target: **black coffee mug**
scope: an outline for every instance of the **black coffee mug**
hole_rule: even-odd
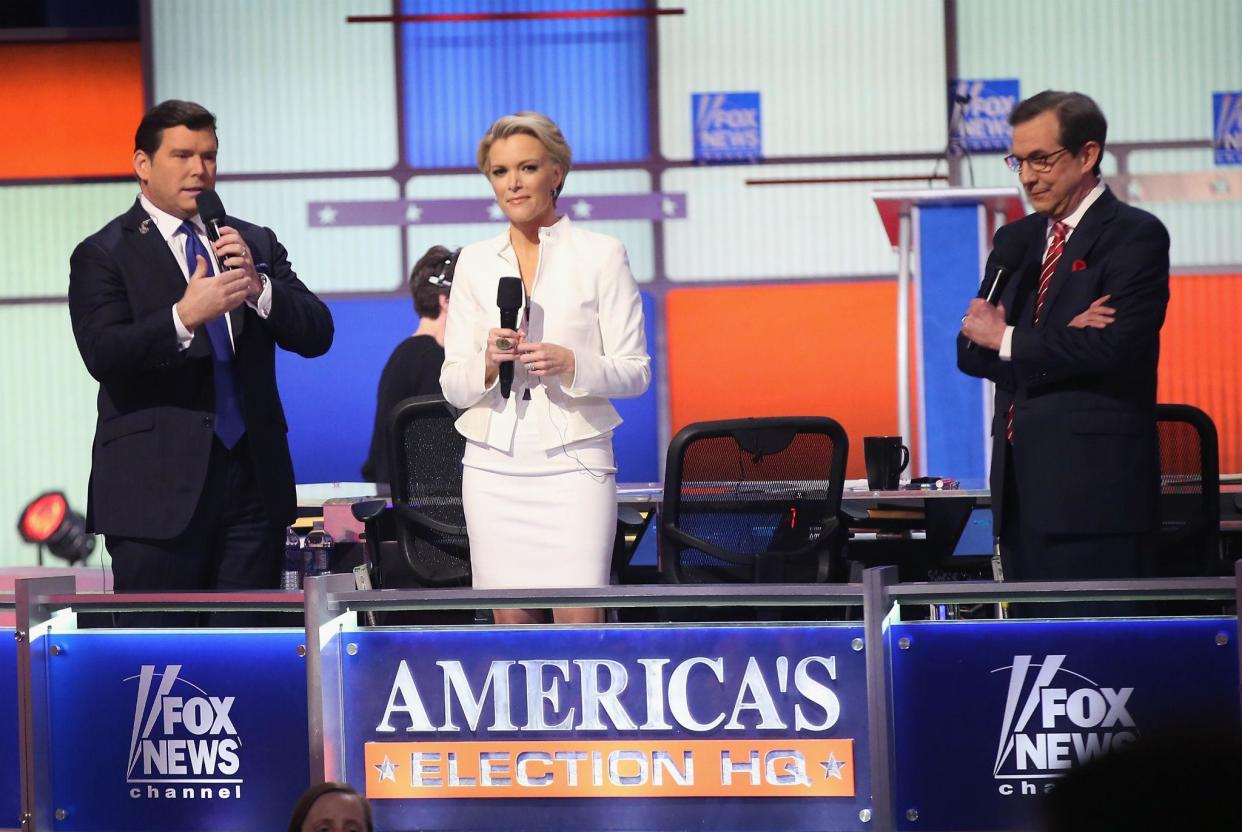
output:
[[[898,489],[899,476],[908,466],[910,459],[909,448],[902,444],[901,436],[866,436],[864,440],[864,456],[869,488],[874,491]]]

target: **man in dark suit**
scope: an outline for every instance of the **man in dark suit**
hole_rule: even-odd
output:
[[[968,307],[958,339],[958,365],[963,372],[995,382],[991,486],[1005,579],[1034,580],[1139,577],[1148,571],[1149,542],[1158,518],[1159,474],[1155,412],[1159,336],[1169,297],[1169,236],[1153,215],[1121,203],[1100,180],[1099,162],[1106,142],[1106,120],[1094,101],[1082,94],[1046,91],[1020,103],[1012,112],[1012,152],[1005,161],[1017,172],[1035,213],[997,230],[981,293]],[[1000,270],[996,306],[983,300]]]
[[[236,590],[278,587],[285,526],[296,516],[294,478],[275,373],[276,346],[313,358],[328,351],[334,334],[330,311],[297,278],[272,230],[227,216],[213,244],[198,213],[197,196],[215,185],[217,145],[214,115],[193,102],[166,101],[148,112],[137,129],[133,162],[141,193],[131,208],[78,245],[71,256],[69,301],[73,332],[87,369],[100,384],[88,508],[88,527],[105,536],[117,591]]]

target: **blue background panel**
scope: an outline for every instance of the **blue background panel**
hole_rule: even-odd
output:
[[[404,147],[407,163],[418,168],[474,167],[477,144],[495,118],[522,110],[542,111],[558,123],[571,146],[575,163],[642,161],[649,156],[647,22],[644,18],[585,19],[401,23]],[[643,0],[527,0],[523,2],[439,0],[405,0],[400,8],[403,14],[475,13],[645,8]]]
[[[979,208],[973,205],[922,206],[919,210],[920,269],[923,371],[927,470],[922,474],[980,480],[986,477],[981,382],[958,371],[956,364],[956,334],[960,329],[960,320],[969,299],[977,295],[981,270],[979,259]]]
[[[0,828],[19,826],[20,810],[20,772],[18,714],[16,671],[17,667],[16,644],[13,629],[0,629]]]
[[[335,324],[335,339],[329,354],[312,360],[281,351],[277,355],[277,371],[287,422],[297,482],[357,482],[368,450],[374,423],[377,386],[382,369],[395,346],[417,328],[418,318],[408,297],[368,299],[336,299],[328,302]],[[658,478],[659,464],[656,374],[661,370],[653,364],[653,381],[642,397],[613,401],[624,421],[613,438],[619,481],[652,481]],[[648,346],[654,343],[653,302],[651,295],[642,293]]]

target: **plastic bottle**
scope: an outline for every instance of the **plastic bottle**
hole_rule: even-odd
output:
[[[302,541],[296,530],[291,526],[287,528],[284,552],[281,586],[282,590],[295,591],[301,589],[303,564]]]
[[[326,574],[330,573],[330,556],[333,546],[333,539],[323,528],[322,521],[315,521],[312,531],[307,535],[303,551],[304,576],[308,577]]]

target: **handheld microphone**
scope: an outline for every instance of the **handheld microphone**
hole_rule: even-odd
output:
[[[219,195],[213,190],[203,190],[198,195],[196,200],[200,216],[204,222],[209,241],[216,242],[220,238],[219,228],[225,217],[225,211]]]
[[[987,303],[996,306],[1009,279],[1022,261],[1024,250],[1018,243],[1012,243],[1002,248],[994,248],[992,260],[997,262],[990,284],[985,293],[981,285],[980,293]],[[974,350],[975,342],[967,342],[966,351]],[[985,273],[984,282],[987,278]]]
[[[500,277],[497,294],[497,305],[500,311],[500,328],[517,330],[518,315],[524,299],[524,288],[520,277]],[[499,368],[499,375],[502,397],[508,400],[510,396],[514,372],[513,362],[502,362]]]

